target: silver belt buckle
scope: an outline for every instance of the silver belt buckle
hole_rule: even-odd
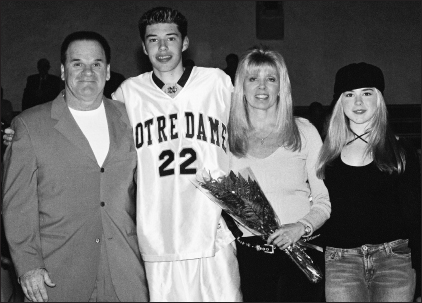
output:
[[[263,251],[265,253],[274,254],[274,246],[269,244],[265,244],[262,246],[256,246],[256,248],[259,252],[260,250]]]

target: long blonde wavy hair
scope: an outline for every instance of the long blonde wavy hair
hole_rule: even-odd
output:
[[[230,147],[230,151],[236,156],[243,157],[247,154],[248,148],[248,137],[253,128],[249,118],[249,113],[243,87],[243,83],[248,74],[258,69],[271,67],[275,69],[279,75],[280,87],[279,96],[276,104],[277,108],[276,124],[274,133],[280,133],[280,139],[283,146],[294,151],[301,148],[301,143],[300,134],[293,115],[293,108],[292,101],[291,86],[286,65],[283,57],[279,52],[272,50],[265,46],[255,46],[247,51],[242,57],[239,63],[235,78],[234,91],[232,98],[228,128]]]
[[[368,142],[364,156],[372,153],[373,160],[379,169],[391,173],[394,171],[400,173],[404,171],[406,162],[404,151],[398,143],[394,134],[391,130],[388,123],[388,114],[386,105],[382,94],[378,89],[374,87],[377,97],[377,108],[369,124],[367,131],[369,131]],[[316,165],[317,175],[320,179],[324,178],[326,166],[339,156],[343,148],[347,143],[352,133],[349,124],[349,120],[345,114],[342,102],[343,94],[341,94],[334,107],[329,121],[327,133],[325,140],[320,152],[318,161]]]

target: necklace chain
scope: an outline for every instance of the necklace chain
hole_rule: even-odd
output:
[[[274,131],[274,127],[273,127],[270,133],[263,138],[258,137],[260,136],[255,135],[260,141],[262,146],[264,144],[264,140],[268,138],[273,132]]]

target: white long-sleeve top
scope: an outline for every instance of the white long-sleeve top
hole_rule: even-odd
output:
[[[302,143],[302,147],[300,151],[293,151],[280,147],[267,157],[263,158],[256,158],[250,155],[241,158],[231,155],[230,160],[230,169],[236,174],[245,168],[250,167],[252,170],[260,186],[279,218],[281,224],[294,223],[299,221],[311,226],[312,232],[322,226],[325,221],[330,217],[331,207],[328,191],[323,181],[316,176],[315,166],[322,143],[321,139],[316,129],[308,120],[301,118],[296,118],[296,122],[300,131]],[[252,236],[252,234],[244,228],[240,226],[244,236]]]

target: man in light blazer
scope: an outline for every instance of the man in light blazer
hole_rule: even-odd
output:
[[[66,37],[61,48],[61,75],[66,87],[53,101],[28,109],[15,118],[12,124],[15,134],[12,142],[5,154],[3,211],[6,235],[9,243],[12,257],[23,290],[28,300],[36,302],[51,301],[92,301],[111,302],[148,301],[149,297],[143,264],[138,247],[135,223],[135,189],[136,153],[130,123],[123,103],[112,101],[103,96],[104,85],[110,76],[110,48],[104,37],[94,32],[75,32]]]

